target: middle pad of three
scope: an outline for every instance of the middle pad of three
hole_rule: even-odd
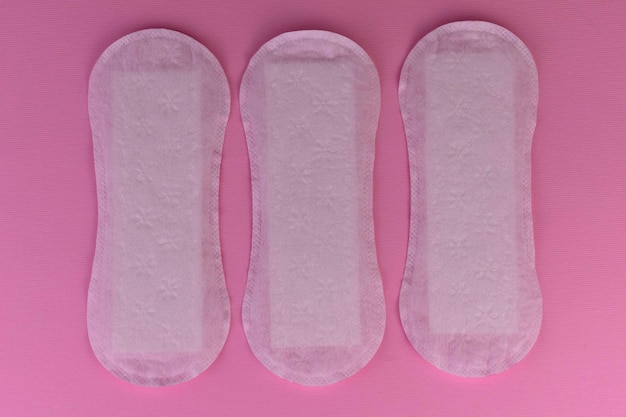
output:
[[[266,43],[253,57],[243,78],[241,89],[241,110],[251,162],[253,216],[251,260],[243,310],[244,329],[253,353],[271,371],[282,378],[305,385],[321,385],[333,383],[352,375],[368,363],[380,345],[385,327],[385,305],[375,249],[372,200],[374,149],[380,106],[380,84],[376,69],[368,55],[356,44],[343,36],[323,31],[302,31],[283,34]]]

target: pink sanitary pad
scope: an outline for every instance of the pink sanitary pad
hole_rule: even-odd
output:
[[[367,54],[357,44],[342,36],[324,31],[301,31],[281,35],[265,44],[252,59],[244,76],[241,91],[241,110],[250,153],[253,196],[253,228],[251,262],[243,310],[244,329],[253,352],[264,365],[280,377],[305,385],[330,384],[354,374],[370,360],[379,346],[385,326],[385,309],[380,276],[376,258],[372,212],[372,196],[374,147],[380,104],[379,79],[375,68]]]
[[[536,67],[529,51],[520,40],[504,28],[485,22],[459,22],[442,26],[429,34],[416,45],[407,58],[402,70],[399,93],[409,150],[411,179],[411,222],[407,263],[400,298],[401,319],[408,338],[419,353],[428,361],[442,370],[458,375],[479,377],[500,372],[519,362],[534,345],[541,325],[542,301],[535,270],[531,201],[531,145],[536,119],[538,88]]]
[[[90,342],[97,358],[113,374],[130,382],[145,385],[170,385],[195,377],[213,362],[222,348],[229,329],[230,310],[221,261],[218,224],[218,194],[221,151],[230,102],[227,80],[216,58],[198,42],[182,34],[164,29],[151,29],[130,34],[111,45],[100,57],[92,72],[89,85],[89,112],[93,135],[98,197],[98,233],[88,300],[88,329]]]

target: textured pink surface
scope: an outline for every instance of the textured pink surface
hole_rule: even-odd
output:
[[[626,117],[626,53],[624,49],[626,3],[606,2],[474,1],[250,1],[206,2],[2,1],[0,7],[0,416],[336,415],[436,416],[623,416],[626,412],[626,279]],[[223,352],[206,372],[186,383],[168,388],[136,387],[111,375],[98,363],[89,346],[86,328],[86,299],[96,234],[96,195],[91,135],[87,112],[87,82],[92,65],[107,46],[125,34],[148,27],[165,27],[184,32],[208,47],[223,64],[232,92],[231,117],[225,137],[220,208],[225,273],[232,304],[232,327]],[[250,250],[250,188],[249,167],[239,109],[239,82],[250,57],[265,42],[286,30],[326,29],[349,37],[365,49],[377,66],[381,81],[382,103],[376,150],[374,202],[377,249],[387,304],[387,328],[379,351],[365,368],[350,378],[328,387],[302,387],[275,377],[254,358],[242,333],[241,310]],[[500,24],[515,33],[530,49],[538,66],[540,89],[538,119],[533,145],[533,205],[537,268],[544,304],[543,326],[536,345],[521,363],[500,375],[474,380],[447,375],[424,361],[411,347],[400,325],[398,299],[408,235],[409,183],[406,146],[397,97],[399,71],[408,52],[422,36],[445,22],[478,18]]]

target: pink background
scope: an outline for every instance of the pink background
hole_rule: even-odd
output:
[[[461,416],[626,416],[626,139],[626,2],[516,1],[338,1],[334,0],[286,1],[23,1],[0,0],[0,416],[291,416],[296,415]],[[86,329],[86,302],[96,230],[96,196],[91,137],[87,108],[87,78],[98,56],[111,42],[135,30],[160,26],[185,32],[207,46],[220,60],[229,79],[233,100],[224,148],[220,207],[224,264],[233,313],[231,331],[222,354],[207,371],[192,381],[166,389],[133,386],[106,372],[90,350]],[[382,108],[376,150],[374,206],[378,254],[387,304],[387,327],[381,348],[369,365],[354,376],[335,385],[315,388],[298,386],[275,377],[253,357],[242,330],[241,308],[250,251],[250,180],[246,146],[239,111],[239,82],[249,59],[262,44],[283,31],[324,28],[350,37],[368,52],[378,68],[382,85]],[[544,299],[544,322],[538,342],[523,362],[500,375],[481,379],[465,379],[444,374],[425,362],[410,346],[399,321],[398,296],[406,253],[409,207],[407,152],[397,97],[399,70],[408,52],[422,36],[443,23],[469,19],[487,20],[505,26],[520,37],[535,56],[540,78],[540,107],[533,151],[533,191],[537,268]]]

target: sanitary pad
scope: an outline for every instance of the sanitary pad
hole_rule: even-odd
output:
[[[380,344],[385,324],[385,309],[381,281],[375,252],[372,204],[374,146],[380,106],[380,89],[377,71],[367,54],[351,40],[337,34],[321,31],[301,31],[280,35],[264,45],[253,57],[244,76],[241,91],[241,109],[251,161],[253,204],[253,228],[251,260],[243,310],[244,329],[253,352],[265,366],[280,377],[305,385],[330,384],[354,374],[370,360]]]
[[[93,135],[98,198],[98,227],[96,248],[88,297],[88,333],[95,355],[110,372],[132,383],[146,385],[170,385],[195,377],[215,360],[225,341],[230,323],[230,310],[221,261],[218,224],[218,191],[222,143],[230,105],[227,80],[216,58],[198,42],[180,33],[163,29],[151,29],[130,34],[113,43],[100,57],[93,69],[89,85],[89,112]]]
[[[477,377],[501,372],[520,361],[534,345],[541,325],[542,301],[535,270],[531,199],[531,144],[535,125],[538,93],[537,72],[532,56],[523,43],[506,29],[486,22],[458,22],[442,26],[424,37],[408,55],[402,70],[399,93],[409,152],[411,180],[411,221],[407,263],[400,298],[400,311],[403,326],[411,343],[425,359],[442,370],[458,375]]]

